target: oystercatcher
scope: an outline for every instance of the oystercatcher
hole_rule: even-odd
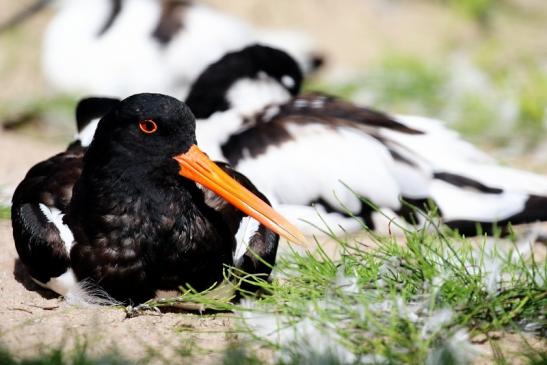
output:
[[[15,244],[20,257],[35,281],[75,302],[100,302],[109,298],[119,301],[138,303],[153,297],[156,290],[174,290],[186,284],[199,291],[223,280],[224,265],[233,265],[247,272],[268,276],[275,259],[280,234],[295,242],[303,241],[301,234],[267,204],[267,200],[248,179],[223,163],[216,165],[196,146],[194,117],[185,104],[171,97],[158,94],[138,94],[121,101],[110,99],[87,99],[78,108],[79,123],[85,129],[101,111],[107,113],[99,122],[89,147],[83,138],[69,146],[68,150],[32,167],[13,195],[12,221]]]
[[[300,93],[302,75],[296,62],[282,50],[256,45],[227,55],[207,68],[193,85],[186,102],[196,116],[198,140],[214,158],[226,161],[250,178],[285,215],[321,225],[324,218],[332,229],[353,230],[360,228],[361,224],[349,216],[358,216],[371,228],[385,227],[386,218],[401,218],[400,223],[420,223],[421,219],[403,200],[421,208],[433,202],[445,223],[470,236],[481,231],[489,233],[496,227],[547,219],[547,177],[498,165],[487,155],[462,139],[454,132],[447,129],[438,121],[420,117],[391,115],[366,108],[320,93]],[[380,215],[358,198],[366,198],[383,210]],[[300,229],[310,231],[311,225],[302,222]],[[324,215],[320,219],[313,205]]]
[[[323,57],[310,37],[296,31],[260,31],[243,21],[210,6],[191,0],[75,0],[66,1],[37,0],[31,6],[13,19],[23,19],[34,10],[43,9],[45,4],[56,3],[56,12],[46,30],[44,37],[42,67],[48,84],[60,92],[78,95],[109,95],[123,98],[138,92],[159,92],[171,95],[183,96],[187,93],[190,85],[208,65],[228,52],[259,41],[285,49],[298,59],[304,70],[312,72],[323,64]],[[11,25],[17,20],[6,23]]]

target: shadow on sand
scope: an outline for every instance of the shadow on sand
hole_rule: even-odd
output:
[[[50,290],[41,287],[33,281],[26,268],[19,258],[16,258],[14,264],[14,268],[13,273],[16,280],[24,286],[27,290],[36,292],[40,294],[44,298],[49,300],[50,299],[58,298],[59,295]]]

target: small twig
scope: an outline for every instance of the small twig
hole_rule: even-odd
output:
[[[26,304],[31,307],[37,308],[48,311],[54,310],[59,308],[59,305],[54,304],[52,305],[44,305]]]
[[[34,313],[30,310],[20,307],[9,307],[6,309],[14,311],[20,311],[25,312],[31,314],[32,314]]]
[[[126,313],[126,319],[134,318],[143,315],[161,316],[162,314],[159,308],[145,303],[144,303],[134,307],[130,305],[124,308]]]

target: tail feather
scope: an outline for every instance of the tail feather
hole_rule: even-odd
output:
[[[406,134],[387,130],[383,132],[388,147],[397,153],[395,166],[398,172],[395,176],[405,196],[417,199],[429,198],[437,204],[442,221],[466,234],[475,234],[479,232],[492,233],[497,226],[502,227],[510,224],[521,224],[547,220],[547,176],[499,165],[486,154],[471,144],[461,139],[457,133],[448,129],[439,121],[420,117],[406,116],[396,116],[397,121],[409,127],[424,132],[420,134]],[[416,182],[421,183],[427,192],[415,188]],[[423,176],[422,180],[413,179],[420,171]]]
[[[494,234],[497,229],[506,232],[509,225],[514,225],[532,223],[540,221],[547,221],[547,195],[538,195],[528,191],[529,181],[524,180],[521,189],[517,189],[516,185],[512,185],[512,189],[501,189],[483,184],[458,175],[435,175],[443,178],[433,182],[431,191],[433,199],[438,206],[445,224],[465,235]]]
[[[547,176],[495,164],[486,164],[464,163],[454,163],[445,166],[442,170],[444,172],[465,177],[476,181],[486,186],[493,188],[501,189],[505,191],[523,192],[543,196],[547,196]]]
[[[547,197],[533,195],[528,197],[524,206],[519,212],[505,219],[502,219],[498,221],[481,221],[459,220],[445,221],[446,225],[456,230],[461,234],[469,236],[480,234],[494,235],[497,230],[502,233],[507,233],[510,225],[514,225],[530,223],[541,221],[547,221]]]

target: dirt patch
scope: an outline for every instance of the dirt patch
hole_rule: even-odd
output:
[[[53,293],[41,289],[33,283],[23,267],[18,260],[13,241],[10,222],[3,219],[0,223],[0,249],[2,253],[0,260],[0,329],[1,343],[14,354],[24,356],[31,356],[47,349],[58,348],[69,349],[86,344],[93,356],[117,351],[124,359],[139,360],[150,356],[165,362],[185,355],[179,350],[191,347],[199,350],[191,355],[208,354],[206,363],[215,363],[219,361],[224,348],[228,345],[230,339],[229,330],[232,321],[229,314],[203,315],[180,313],[147,314],[128,319],[125,312],[122,308],[97,307],[89,308],[74,307],[57,298]]]

